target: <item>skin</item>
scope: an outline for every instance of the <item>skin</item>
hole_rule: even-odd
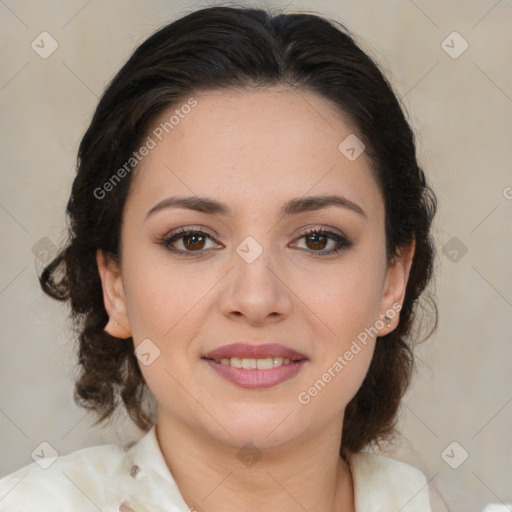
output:
[[[402,249],[399,257],[388,267],[385,259],[384,200],[372,176],[366,153],[351,162],[337,149],[340,142],[356,131],[328,101],[312,93],[280,87],[263,90],[221,91],[195,94],[198,105],[142,160],[124,208],[120,264],[110,260],[99,250],[97,260],[103,286],[105,306],[111,318],[104,330],[118,338],[133,337],[135,348],[148,337],[161,353],[149,366],[138,364],[158,404],[157,435],[162,453],[189,507],[210,512],[271,510],[294,511],[354,510],[353,483],[348,465],[339,456],[344,409],[359,388],[368,370],[376,340],[372,340],[305,406],[296,397],[319,379],[365,328],[373,326],[395,304],[402,304],[414,252],[414,243]],[[243,389],[221,378],[200,357],[221,345],[245,340],[258,340],[280,343],[304,353],[309,360],[295,377],[268,389]],[[278,212],[282,204],[293,197],[336,193],[360,205],[366,218],[347,208],[334,206],[284,217]],[[203,195],[226,203],[235,211],[233,216],[213,215],[180,208],[163,209],[146,218],[147,212],[162,199],[176,195]],[[180,227],[200,228],[213,236],[194,245],[182,238],[173,243],[176,248],[203,253],[190,257],[176,255],[159,244],[160,239]],[[327,229],[344,235],[354,243],[337,254],[320,257],[316,253],[336,247],[336,240],[320,243],[302,235],[307,228]],[[254,238],[264,251],[250,264],[235,249],[248,235]],[[249,468],[236,456],[248,442],[256,446],[261,459]],[[400,322],[398,313],[387,326],[380,323],[379,336],[384,336]],[[169,118],[168,112],[155,122],[155,126]]]

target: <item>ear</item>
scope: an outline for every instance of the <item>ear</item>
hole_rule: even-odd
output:
[[[395,329],[399,322],[399,312],[403,304],[407,285],[415,251],[415,239],[410,244],[399,248],[398,255],[394,257],[388,268],[383,287],[380,308],[381,313],[379,319],[385,325],[379,332],[378,336],[383,336]],[[392,319],[388,322],[384,321],[385,315]]]
[[[110,335],[117,338],[127,338],[131,336],[126,307],[122,277],[118,264],[100,249],[98,249],[96,255],[97,264],[100,277],[102,284],[104,305],[109,316],[109,320],[104,329]]]

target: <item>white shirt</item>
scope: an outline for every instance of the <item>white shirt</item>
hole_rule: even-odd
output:
[[[42,458],[0,479],[0,512],[193,512],[186,504],[166,463],[157,440],[155,425],[138,441],[122,446],[111,444],[85,448],[56,458]],[[384,456],[363,452],[351,454],[349,461],[353,479],[356,512],[431,512],[427,480],[421,471],[407,464]]]

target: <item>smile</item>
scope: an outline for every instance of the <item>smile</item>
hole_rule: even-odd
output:
[[[297,375],[309,360],[305,355],[289,347],[274,343],[256,343],[252,341],[225,345],[205,354],[202,358],[217,375],[235,385],[244,388],[259,389],[275,386],[292,378]]]
[[[258,359],[252,358],[243,358],[235,357],[229,358],[213,359],[216,363],[237,368],[250,369],[248,370],[258,369],[262,369],[264,370],[291,364],[291,359],[276,356],[274,357],[270,357]]]

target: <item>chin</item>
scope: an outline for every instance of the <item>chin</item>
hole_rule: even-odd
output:
[[[256,403],[234,403],[227,407],[217,418],[222,425],[226,428],[227,432],[222,429],[217,431],[228,444],[238,447],[251,443],[260,448],[271,448],[285,443],[301,433],[296,432],[297,422],[299,418],[296,403],[292,404],[288,407],[282,404]],[[305,420],[303,424],[308,424]]]

